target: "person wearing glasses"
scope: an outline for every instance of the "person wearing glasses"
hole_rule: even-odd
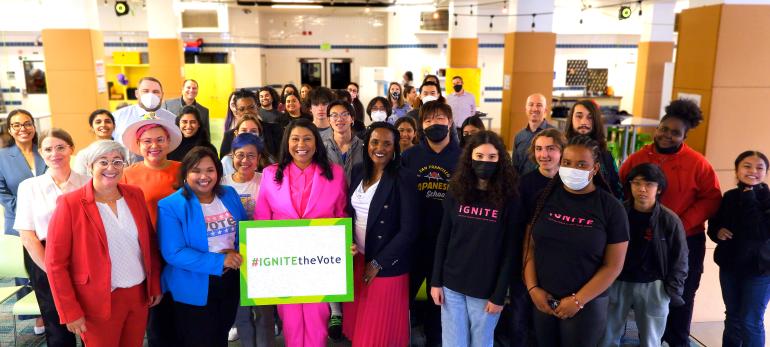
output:
[[[87,346],[142,346],[149,309],[161,301],[160,274],[160,259],[156,237],[142,193],[139,188],[120,183],[128,154],[122,145],[110,140],[99,140],[89,147],[87,162],[92,172],[92,179],[82,187],[59,197],[48,227],[44,268],[47,273],[51,291],[60,320],[70,332],[80,336]]]
[[[42,175],[46,170],[46,165],[39,153],[35,149],[38,143],[37,135],[33,117],[30,112],[22,109],[11,110],[6,119],[11,140],[9,146],[0,150],[0,204],[3,208],[4,214],[4,234],[13,235],[19,235],[17,231],[13,228],[17,201],[17,191],[20,183],[30,177]],[[43,321],[39,318],[34,329],[35,334],[44,334],[44,329]],[[15,278],[16,285],[24,285],[28,283],[27,279]],[[18,294],[18,299],[29,292],[25,289]]]
[[[123,143],[132,153],[143,156],[143,161],[135,163],[124,170],[121,183],[137,186],[142,190],[152,226],[157,226],[157,219],[158,201],[172,194],[178,187],[178,178],[181,166],[180,162],[170,160],[166,157],[182,142],[182,135],[180,130],[173,122],[158,118],[152,113],[147,113],[142,120],[130,125],[123,136]],[[173,308],[170,298],[166,297],[155,309],[151,310],[148,325],[148,346],[167,346],[178,345],[174,332],[173,317]]]
[[[74,144],[70,135],[62,129],[54,128],[41,134],[38,150],[48,167],[45,174],[24,180],[19,186],[15,224],[13,228],[19,232],[24,248],[24,265],[30,277],[30,283],[34,291],[46,329],[46,343],[51,346],[76,346],[75,335],[68,331],[65,325],[59,323],[59,316],[53,300],[44,262],[46,239],[50,219],[56,207],[57,198],[63,194],[81,187],[88,182],[89,177],[75,172],[70,168],[70,159],[74,149]]]
[[[344,168],[346,180],[349,182],[354,164],[355,165],[363,162],[363,141],[358,137],[353,135],[352,129],[354,109],[352,105],[343,101],[337,100],[330,103],[327,108],[327,113],[331,124],[332,132],[332,136],[324,139],[324,144],[328,157],[331,162],[339,165]]]

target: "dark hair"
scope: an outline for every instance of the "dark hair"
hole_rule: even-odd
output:
[[[186,154],[182,160],[179,174],[178,185],[184,187],[182,194],[188,201],[192,195],[190,190],[185,184],[187,173],[200,163],[203,158],[209,157],[214,163],[217,173],[217,178],[214,182],[213,192],[217,195],[221,197],[224,192],[221,185],[221,181],[223,174],[223,166],[216,153],[211,149],[205,146],[196,146]]]
[[[397,129],[392,125],[386,122],[375,122],[370,124],[365,133],[363,138],[364,146],[363,166],[365,182],[370,184],[374,174],[374,164],[368,153],[370,140],[374,130],[381,129],[387,129],[393,134],[394,142],[394,156],[384,169],[385,172],[393,176],[397,176],[400,166],[400,135]]]
[[[286,100],[289,96],[293,96],[297,98],[298,102],[301,106],[301,100],[300,95],[296,94],[286,94],[281,97],[281,103],[286,104]]]
[[[291,132],[295,128],[299,127],[308,129],[312,132],[315,139],[315,152],[311,160],[319,166],[322,171],[322,175],[330,181],[333,179],[333,175],[332,166],[328,159],[322,139],[317,127],[308,119],[301,118],[289,123],[284,132],[279,154],[278,166],[275,175],[275,182],[281,184],[283,177],[283,171],[293,160],[289,150],[288,144]]]
[[[115,121],[114,117],[111,112],[105,109],[97,109],[90,114],[88,120],[90,128],[91,127],[93,127],[93,123],[95,119],[98,115],[104,114],[107,115],[112,121],[114,125]]]
[[[38,143],[38,148],[42,150],[42,144],[45,139],[50,137],[58,139],[63,141],[67,144],[74,149],[74,142],[70,134],[63,129],[59,128],[50,128],[41,132],[40,140]]]
[[[184,86],[187,82],[192,82],[196,84],[196,86],[199,86],[199,83],[194,79],[185,79],[183,82],[183,88]]]
[[[591,133],[587,135],[596,141],[602,151],[606,151],[607,147],[606,134],[603,120],[602,113],[599,107],[593,100],[584,99],[578,101],[572,106],[566,119],[566,137],[571,138],[580,134],[574,129],[573,122],[573,115],[577,106],[579,105],[586,108],[592,119],[592,128]]]
[[[463,78],[461,76],[457,75],[455,76],[453,76],[451,80],[453,81],[454,79],[458,79],[462,82],[464,82]]]
[[[233,103],[236,104],[238,100],[246,98],[250,98],[254,100],[258,107],[260,105],[259,103],[258,96],[253,92],[247,89],[238,89],[234,94]]]
[[[440,83],[440,80],[437,75],[429,74],[427,74],[423,79],[422,84],[424,84],[427,82],[429,82],[428,79],[431,78],[436,80],[436,84]],[[430,82],[432,82],[431,80]]]
[[[272,109],[277,110],[279,102],[279,96],[277,92],[272,87],[266,86],[264,86],[260,88],[257,94],[257,97],[263,92],[265,91],[269,93],[271,97],[271,103]],[[257,98],[257,101],[259,105],[259,107],[261,107],[261,103]]]
[[[343,89],[337,89],[333,91],[336,97],[335,99],[344,101],[348,103],[352,103],[352,96],[347,90]]]
[[[151,81],[159,84],[161,92],[163,91],[163,87],[161,82],[157,78],[149,76],[144,76],[146,77],[142,77],[137,83],[137,88],[138,90],[138,86],[144,81]]]
[[[347,86],[354,85],[359,92],[360,92],[360,88],[358,84],[354,82],[353,83],[352,81],[348,83]]]
[[[343,106],[350,115],[352,121],[353,120],[355,119],[355,110],[353,106],[348,102],[344,100],[335,100],[328,104],[326,111],[327,117],[330,117],[331,111],[333,107],[338,106]],[[353,122],[351,122],[350,126],[352,131],[352,128]],[[334,127],[331,127],[332,131],[334,131]],[[352,135],[355,136],[355,134]]]
[[[416,134],[418,130],[418,128],[416,122],[413,117],[405,116],[404,117],[398,118],[395,122],[394,126],[397,130],[401,123],[408,123],[413,129]],[[417,144],[419,142],[418,137],[419,136],[415,136],[412,141],[413,144]]]
[[[736,172],[738,169],[738,167],[740,163],[741,162],[745,159],[752,156],[756,156],[760,158],[765,164],[765,171],[767,171],[770,164],[766,155],[761,152],[752,150],[747,150],[749,151],[745,151],[738,155],[738,156],[735,160],[734,165]]]
[[[443,102],[439,100],[435,100],[423,104],[419,110],[419,123],[420,131],[422,128],[422,123],[428,115],[433,116],[436,112],[442,111],[448,117],[450,121],[453,120],[452,110],[450,106]]]
[[[673,101],[667,106],[665,108],[665,114],[661,119],[661,123],[669,118],[676,118],[682,121],[687,128],[686,132],[696,127],[702,122],[703,118],[702,112],[696,103],[688,99],[678,99]]]
[[[335,95],[329,88],[323,87],[319,87],[317,88],[311,89],[308,99],[310,100],[310,105],[328,104],[336,99]]]
[[[650,182],[654,182],[658,184],[657,195],[658,196],[662,195],[665,191],[667,187],[667,180],[664,173],[658,165],[651,163],[642,163],[632,168],[626,177],[625,187],[631,200],[633,200],[633,196],[630,192],[630,184],[633,179],[640,177],[646,181]]]
[[[224,124],[224,132],[230,131],[233,124],[232,125],[234,118],[235,120],[235,116],[230,106],[231,103],[235,104],[235,100],[234,98],[237,91],[232,91],[227,100],[227,112]]]
[[[442,92],[440,87],[437,83],[430,81],[424,81],[421,85],[418,90],[418,93],[422,94],[421,93],[424,87],[429,86],[434,86],[437,90],[437,94],[438,92],[439,99],[443,98]]]
[[[408,81],[413,81],[414,77],[413,79],[413,73],[411,71],[407,71],[403,74],[407,77]]]
[[[391,104],[387,98],[380,96],[378,96],[372,99],[371,99],[366,108],[366,112],[369,117],[372,121],[371,114],[372,109],[377,102],[381,102],[384,105],[387,116],[388,117],[390,117],[392,113],[392,109]]]
[[[463,150],[449,184],[449,191],[458,202],[465,204],[470,204],[488,200],[497,207],[501,207],[511,198],[517,195],[518,175],[513,166],[511,158],[501,138],[495,133],[491,131],[481,131],[470,138]],[[473,159],[472,154],[474,149],[485,144],[492,144],[498,152],[498,169],[489,180],[486,192],[477,188],[478,179],[472,166]]]
[[[410,85],[407,85],[403,87],[403,93],[402,93],[404,96],[410,92],[411,92],[412,89],[415,89],[415,87]]]
[[[289,88],[293,89],[298,99],[300,98],[300,94],[299,96],[300,91],[294,84],[288,83],[283,86],[280,99],[283,100],[286,95],[289,95],[286,93],[286,89]]]
[[[474,115],[474,116],[469,117],[464,120],[460,128],[462,130],[465,126],[470,125],[475,127],[483,131],[483,130],[487,130],[483,121],[478,116]]]
[[[566,138],[562,132],[555,128],[548,128],[539,132],[535,135],[531,141],[530,146],[528,150],[529,158],[533,163],[537,163],[535,156],[535,148],[536,140],[541,137],[547,137],[553,139],[554,143],[558,146],[561,153],[566,146],[567,142]]]
[[[199,128],[195,135],[200,139],[201,138],[200,133],[202,135],[202,139],[206,142],[210,142],[210,136],[208,130],[203,125],[199,110],[194,105],[187,105],[189,106],[184,106],[175,120],[175,123],[179,128],[181,119],[184,115],[191,114],[194,116],[199,125]]]
[[[11,120],[14,116],[21,115],[19,114],[29,117],[35,129],[35,133],[32,142],[35,147],[38,143],[38,135],[37,130],[35,126],[35,122],[34,118],[30,112],[24,109],[16,109],[7,114],[6,120],[6,124],[9,134],[11,130]],[[14,146],[15,142],[14,138],[11,136],[6,146],[7,147]]]

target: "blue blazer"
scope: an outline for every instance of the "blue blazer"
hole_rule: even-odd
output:
[[[206,225],[201,205],[196,196],[189,190],[190,186],[186,185],[171,195],[159,201],[157,226],[159,245],[162,256],[167,263],[161,273],[161,287],[163,292],[171,292],[174,300],[190,305],[205,306],[207,302],[209,275],[221,276],[223,272],[225,255],[221,253],[213,253],[208,251],[208,245]],[[219,198],[236,221],[242,221],[247,219],[246,213],[243,207],[239,196],[235,189],[229,186],[221,186],[223,193]],[[233,249],[238,250],[238,240],[237,233]],[[183,190],[188,190],[188,199],[182,194]]]
[[[418,234],[415,216],[417,198],[415,189],[416,183],[402,168],[398,174],[394,175],[384,172],[377,187],[368,210],[365,246],[365,259],[367,263],[374,259],[382,266],[382,270],[378,273],[377,277],[388,277],[397,276],[409,272],[412,246]],[[349,191],[348,202],[349,215],[353,217],[353,225],[355,225],[355,210],[350,203],[350,199],[363,179],[363,165],[359,164],[354,167]]]
[[[45,173],[47,166],[37,150],[33,151],[36,171],[34,175],[29,168],[23,155],[18,147],[15,144],[11,146],[0,150],[0,204],[2,204],[4,211],[4,233],[18,235],[18,232],[13,229],[15,219],[16,199],[18,187],[21,182],[29,178]]]

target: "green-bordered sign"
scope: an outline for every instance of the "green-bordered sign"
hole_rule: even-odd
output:
[[[240,270],[241,278],[240,284],[241,306],[262,305],[353,301],[353,269],[352,256],[350,251],[352,242],[352,221],[348,218],[248,221],[239,223],[240,254],[244,257]]]

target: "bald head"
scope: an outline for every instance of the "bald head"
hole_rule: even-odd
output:
[[[529,129],[533,131],[539,127],[542,123],[548,111],[547,99],[544,95],[539,93],[535,93],[527,97],[525,109],[528,120]]]

